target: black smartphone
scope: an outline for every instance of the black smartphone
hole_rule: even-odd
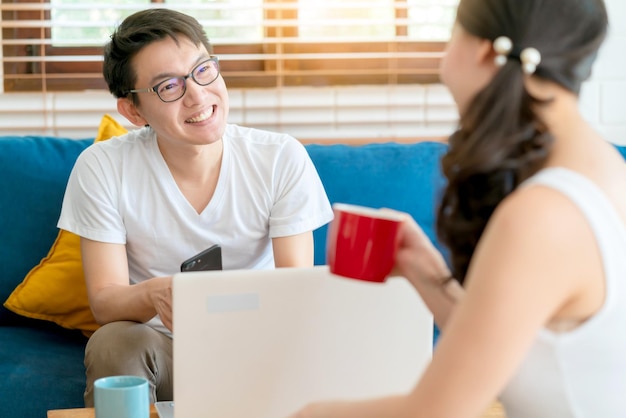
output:
[[[216,244],[184,261],[181,265],[181,272],[192,271],[222,270],[222,260],[221,245]]]

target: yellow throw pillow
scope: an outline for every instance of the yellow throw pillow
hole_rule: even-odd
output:
[[[91,335],[99,326],[94,319],[89,305],[83,271],[80,250],[80,237],[70,232],[61,229],[47,256],[35,267],[28,273],[24,280],[11,294],[3,305],[8,309],[22,316],[38,319],[51,321],[65,328],[81,330],[87,336]],[[106,140],[114,136],[123,135],[128,131],[109,115],[104,115],[99,127],[95,142]]]

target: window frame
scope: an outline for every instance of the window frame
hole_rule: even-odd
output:
[[[264,40],[271,41],[252,44],[213,45],[213,54],[221,58],[230,54],[249,54],[257,57],[270,56],[286,52],[303,56],[324,52],[335,54],[364,53],[373,52],[379,54],[379,58],[364,59],[356,66],[353,58],[315,59],[286,58],[282,60],[263,58],[220,60],[222,74],[228,86],[232,88],[299,86],[375,85],[390,84],[420,84],[440,82],[438,71],[440,61],[446,42],[406,41],[407,25],[397,25],[396,31],[397,40],[353,43],[345,42],[327,43],[296,41],[270,42],[280,37],[297,37],[298,27],[275,26],[267,28]],[[13,60],[4,59],[4,92],[31,91],[75,91],[107,88],[101,76],[102,64],[101,60],[63,62],[62,56],[102,56],[103,47],[61,47],[50,45],[51,29],[42,22],[50,20],[50,10],[43,8],[37,11],[3,11],[2,20],[41,20],[42,27],[3,29],[3,40],[31,38],[36,40],[31,46],[4,44],[3,57],[19,57]],[[292,9],[266,10],[266,18],[271,19],[281,18],[297,19],[297,8]],[[399,54],[408,54],[416,52],[422,53],[423,57],[411,60],[399,60],[393,57]],[[24,57],[46,56],[53,59],[44,63],[34,60],[26,63]],[[396,9],[397,17],[406,19],[407,9]],[[265,3],[277,3],[286,4],[285,0],[264,0]],[[28,0],[12,0],[13,3],[28,3]],[[152,3],[163,3],[163,0],[153,0]],[[294,3],[298,0],[288,0],[287,3]]]

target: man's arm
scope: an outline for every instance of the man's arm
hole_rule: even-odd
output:
[[[275,267],[309,267],[313,266],[314,254],[313,234],[311,230],[300,234],[289,236],[273,238],[272,241],[275,263]]]
[[[158,313],[165,326],[171,330],[171,277],[154,278],[135,285],[130,285],[125,245],[105,243],[81,238],[81,248],[84,272],[91,309],[97,322],[101,324],[122,320],[127,320],[145,323]]]

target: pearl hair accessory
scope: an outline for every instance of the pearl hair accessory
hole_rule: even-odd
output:
[[[494,61],[497,66],[501,67],[505,65],[513,49],[513,44],[510,38],[504,36],[500,36],[493,41],[493,47],[496,54]],[[518,59],[521,61],[523,72],[528,75],[533,75],[541,61],[541,55],[537,49],[529,47],[522,50]]]
[[[524,73],[531,75],[535,72],[537,67],[541,61],[541,55],[537,49],[530,47],[521,51],[520,58],[521,62]]]
[[[501,36],[496,38],[493,43],[493,47],[497,55],[496,56],[494,61],[497,66],[501,67],[505,65],[507,61],[508,56],[512,50],[513,45],[511,39],[505,36]]]

